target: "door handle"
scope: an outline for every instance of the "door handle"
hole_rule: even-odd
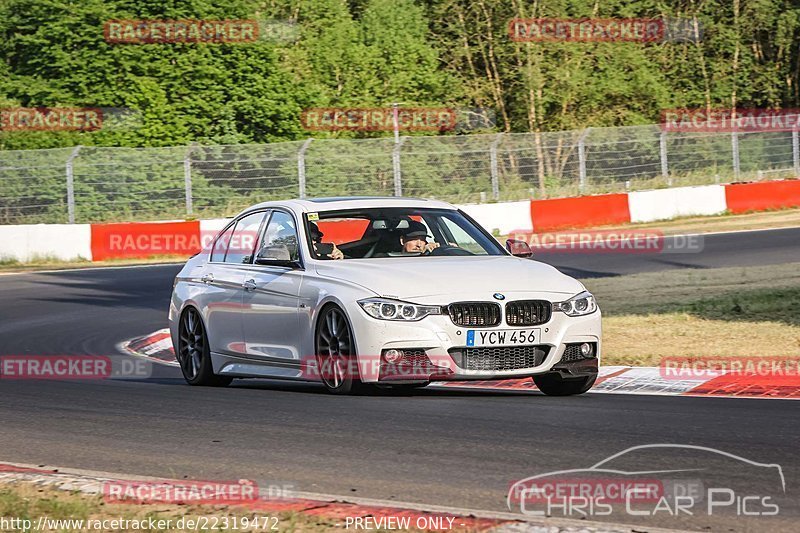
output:
[[[249,279],[244,282],[242,286],[247,291],[251,291],[256,289],[256,283],[253,279]]]
[[[214,277],[213,274],[209,273],[201,277],[201,282],[206,283],[210,283],[214,281]]]

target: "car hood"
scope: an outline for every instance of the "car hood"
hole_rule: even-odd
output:
[[[575,279],[563,274],[553,267],[536,261],[509,256],[488,256],[484,257],[412,257],[330,261],[318,263],[316,270],[320,276],[356,283],[382,296],[400,299],[407,299],[445,295],[458,295],[476,294],[475,298],[486,299],[497,293],[546,292],[572,296],[584,290],[583,285]]]

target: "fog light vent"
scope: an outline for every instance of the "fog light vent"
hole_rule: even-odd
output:
[[[574,344],[567,344],[564,352],[561,358],[561,362],[569,362],[592,358],[596,356],[596,343],[576,343]]]

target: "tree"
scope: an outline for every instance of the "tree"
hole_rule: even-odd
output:
[[[253,18],[248,2],[208,2],[199,0],[174,6],[158,2],[139,2],[91,0],[72,5],[56,0],[8,0],[0,8],[0,53],[8,64],[9,75],[0,86],[0,94],[22,106],[66,106],[128,108],[138,111],[141,121],[137,126],[87,133],[57,132],[41,135],[40,142],[58,145],[85,144],[136,146],[159,146],[185,144],[191,141],[212,142],[268,142],[291,139],[300,135],[299,112],[305,106],[306,91],[295,84],[279,62],[274,43],[266,42],[218,44],[204,43],[126,45],[106,43],[103,34],[104,22],[114,19],[232,19]],[[7,148],[21,141],[21,135],[5,136],[4,141]]]

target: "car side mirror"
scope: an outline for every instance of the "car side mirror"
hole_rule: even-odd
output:
[[[532,256],[533,252],[531,248],[527,242],[521,240],[511,239],[507,239],[505,246],[508,252],[512,255],[518,257],[528,258]]]
[[[255,259],[255,264],[269,266],[283,266],[293,268],[299,268],[300,265],[298,261],[292,260],[291,255],[288,249],[285,245],[273,245],[271,246],[267,246],[261,249]]]

